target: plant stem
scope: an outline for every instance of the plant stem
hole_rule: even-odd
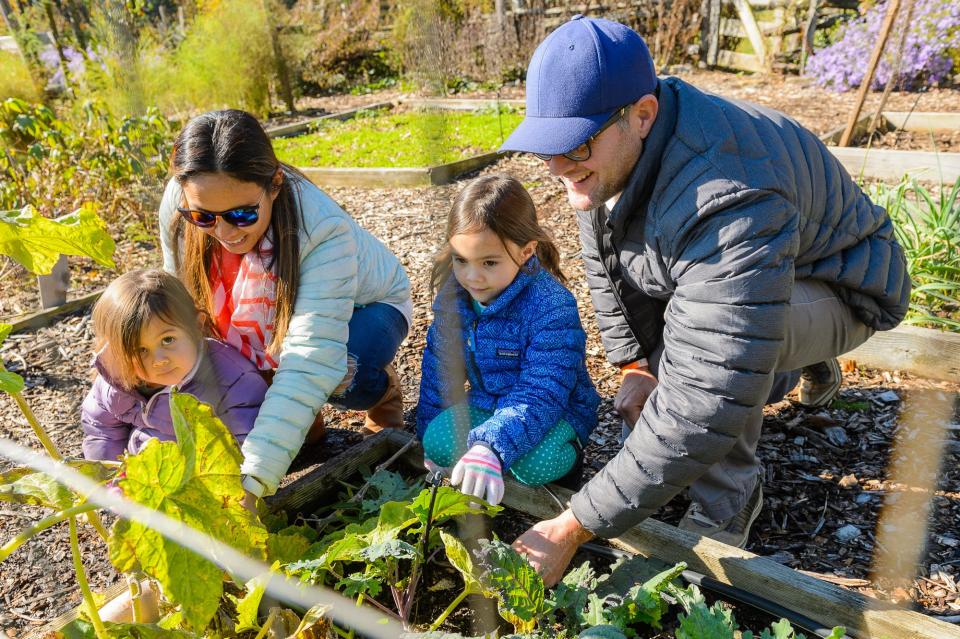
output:
[[[54,460],[61,461],[63,457],[45,430],[41,425],[27,402],[20,392],[15,392],[12,396],[46,451]]]
[[[342,637],[345,639],[354,639],[355,633],[353,629],[350,629],[349,632],[346,632],[335,624],[331,623],[331,628],[336,632],[338,636]]]
[[[4,561],[6,558],[32,537],[37,534],[64,520],[86,512],[90,512],[96,509],[96,504],[85,503],[66,510],[55,513],[45,518],[40,520],[28,528],[22,531],[12,539],[0,547],[0,562]]]
[[[458,597],[454,599],[452,603],[447,607],[430,627],[428,631],[429,632],[435,631],[456,608],[466,597],[469,593],[469,589],[464,589]]]
[[[389,616],[399,620],[401,620],[397,613],[391,610],[365,593],[362,593],[363,600],[377,608]],[[329,573],[339,580],[344,577],[331,568],[329,569]]]
[[[26,400],[20,392],[16,392],[11,394],[21,411],[24,415],[44,448],[53,460],[62,461],[63,457],[46,431],[39,422]],[[108,538],[108,534],[98,514],[91,510],[87,518],[89,522],[95,529],[105,542]]]
[[[266,620],[260,629],[255,638],[256,639],[262,639],[268,633],[269,629],[272,624],[277,612],[277,608],[273,608],[270,612]]]
[[[83,598],[87,605],[90,618],[95,630],[98,639],[109,639],[109,636],[101,619],[92,593],[90,590],[81,556],[78,539],[76,518],[71,516],[69,520],[70,532],[70,541],[77,581],[81,591]]]

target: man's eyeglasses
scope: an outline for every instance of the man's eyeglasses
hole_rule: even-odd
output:
[[[201,228],[211,228],[215,226],[218,217],[222,218],[226,223],[239,227],[248,227],[258,222],[260,204],[266,191],[265,190],[256,204],[239,207],[220,212],[215,212],[197,209],[191,209],[179,206],[177,210],[185,220]]]
[[[628,104],[619,109],[602,125],[600,129],[589,138],[582,144],[571,151],[559,155],[575,162],[583,162],[587,160],[591,157],[592,153],[590,142],[594,140],[604,131],[622,118],[630,105]],[[544,161],[549,161],[556,155],[552,154],[546,154],[534,153],[535,156]]]

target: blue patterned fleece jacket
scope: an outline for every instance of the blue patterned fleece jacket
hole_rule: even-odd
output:
[[[478,315],[466,290],[451,276],[433,302],[434,319],[427,334],[417,415],[417,435],[422,439],[428,424],[443,410],[464,400],[464,382],[469,382],[468,400],[471,406],[494,412],[493,416],[469,433],[468,446],[483,442],[499,456],[504,471],[538,444],[562,418],[572,425],[583,443],[598,423],[597,410],[600,400],[585,366],[585,336],[573,295],[541,266],[535,255],[526,263],[512,283]]]

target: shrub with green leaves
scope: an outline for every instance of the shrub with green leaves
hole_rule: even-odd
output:
[[[951,186],[943,184],[935,194],[915,180],[906,178],[892,188],[882,183],[873,184],[868,190],[871,199],[888,211],[895,226],[897,240],[904,249],[913,285],[910,302],[910,310],[905,323],[960,332],[960,178]]]
[[[0,209],[19,209],[30,205],[46,216],[56,216],[78,208],[85,202],[96,202],[101,205],[100,212],[110,220],[118,208],[130,208],[133,190],[145,183],[155,189],[166,172],[168,148],[172,135],[170,122],[153,110],[139,117],[115,118],[100,104],[88,101],[82,104],[72,120],[61,118],[48,107],[10,98],[0,103]]]
[[[203,5],[181,39],[172,39],[146,25],[137,34],[135,56],[122,57],[115,46],[97,49],[98,64],[87,64],[82,83],[85,94],[108,104],[114,113],[127,113],[132,104],[150,105],[167,115],[188,116],[213,109],[240,108],[264,117],[270,110],[269,81],[274,75],[273,53],[263,3],[259,0],[224,0]]]

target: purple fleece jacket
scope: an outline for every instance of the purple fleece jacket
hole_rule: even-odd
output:
[[[138,453],[148,439],[155,437],[162,441],[176,441],[168,400],[172,390],[186,393],[209,405],[241,444],[252,428],[267,390],[267,384],[252,363],[232,347],[214,339],[206,339],[197,364],[178,387],[166,387],[148,399],[136,391],[128,391],[111,381],[98,357],[95,363],[98,374],[82,405],[81,424],[85,434],[82,447],[85,459],[116,460],[125,450],[133,454]]]

